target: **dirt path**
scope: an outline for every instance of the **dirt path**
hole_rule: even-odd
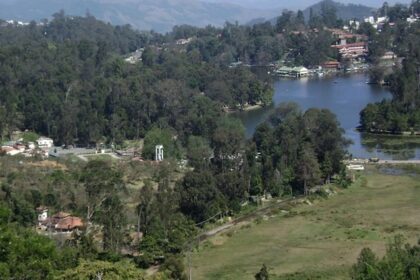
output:
[[[189,243],[190,246],[206,240],[216,235],[228,230],[239,223],[244,222],[251,221],[260,216],[268,213],[273,210],[278,209],[286,205],[291,202],[303,198],[300,196],[298,197],[290,198],[285,200],[279,201],[272,204],[259,209],[249,214],[244,215],[222,225],[207,231],[200,234],[194,238]]]

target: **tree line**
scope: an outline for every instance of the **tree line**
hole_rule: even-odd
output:
[[[382,32],[371,36],[372,40],[370,44],[370,58],[374,64],[371,73],[372,80],[377,81],[383,80],[385,84],[389,86],[392,96],[392,100],[384,100],[378,103],[368,105],[360,112],[360,119],[361,129],[369,132],[397,134],[407,132],[414,134],[420,131],[420,80],[419,76],[420,66],[420,43],[419,39],[420,23],[418,22],[408,24],[406,21],[406,13],[401,11],[402,15],[396,16],[396,25],[392,28],[386,24]],[[393,72],[387,75],[384,67],[380,66],[379,58],[384,54],[386,50],[393,50],[402,60],[401,64],[397,63],[393,68]],[[412,3],[412,10],[418,9],[418,0]],[[388,10],[396,9],[400,12],[401,6],[389,7]]]
[[[15,129],[28,129],[53,138],[59,144],[70,144],[121,143],[124,139],[140,139],[153,127],[166,128],[181,132],[180,138],[189,133],[207,137],[208,130],[215,126],[214,119],[223,113],[223,107],[242,108],[248,105],[271,103],[272,89],[271,83],[259,79],[246,68],[231,69],[203,60],[192,53],[184,53],[173,50],[164,49],[152,43],[159,40],[159,35],[138,33],[127,26],[115,27],[100,22],[90,16],[84,18],[67,16],[60,13],[54,16],[53,20],[43,25],[32,24],[26,27],[6,26],[0,27],[0,38],[2,42],[0,50],[0,131],[1,139],[8,138]],[[123,56],[141,47],[145,48],[141,63],[134,65],[124,62]]]

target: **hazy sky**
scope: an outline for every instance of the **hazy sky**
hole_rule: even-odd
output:
[[[254,8],[270,8],[277,7],[293,9],[299,9],[305,8],[311,5],[320,1],[321,0],[292,0],[294,1],[286,0],[203,0],[201,1],[214,2],[225,2],[232,3],[247,7]],[[367,6],[376,7],[382,6],[384,0],[336,0],[334,1],[345,3],[363,4]],[[410,0],[388,0],[387,2],[390,4],[399,3],[410,3]]]

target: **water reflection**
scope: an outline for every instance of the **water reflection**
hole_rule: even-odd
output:
[[[349,148],[349,152],[355,157],[360,157],[367,158],[376,156],[385,159],[420,159],[420,139],[415,137],[411,138],[401,137],[392,137],[392,144],[388,136],[370,136],[354,130],[359,124],[359,112],[369,103],[378,102],[385,98],[392,98],[388,90],[383,88],[366,84],[367,78],[364,74],[345,76],[322,79],[308,80],[278,80],[274,82],[275,93],[273,99],[274,103],[272,106],[256,110],[238,114],[244,123],[246,128],[247,137],[252,137],[255,130],[258,125],[267,119],[276,106],[283,102],[295,102],[299,104],[303,110],[313,107],[322,108],[327,108],[336,114],[345,132],[347,138],[351,139],[353,143]]]

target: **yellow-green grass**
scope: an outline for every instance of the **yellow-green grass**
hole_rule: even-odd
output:
[[[342,190],[331,198],[317,201],[313,206],[301,205],[294,208],[298,215],[278,215],[260,223],[254,223],[250,226],[237,227],[234,231],[205,242],[198,250],[192,253],[192,269],[193,279],[252,279],[263,263],[269,268],[271,279],[348,279],[351,266],[356,260],[358,255],[363,247],[370,247],[380,255],[384,253],[388,241],[397,234],[402,234],[411,242],[415,242],[420,236],[420,177],[383,175],[372,169],[348,189]]]

